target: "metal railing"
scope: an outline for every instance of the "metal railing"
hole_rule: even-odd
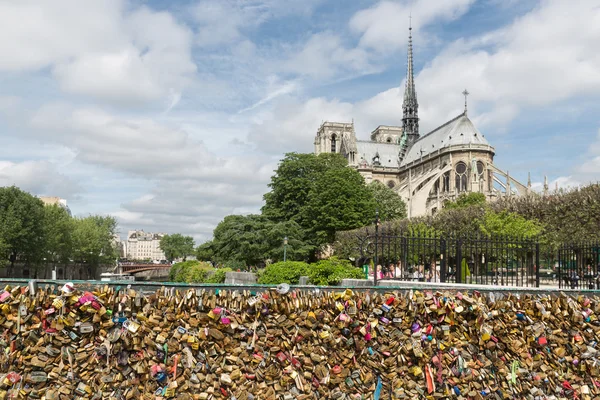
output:
[[[600,241],[589,241],[589,242],[566,244],[559,247],[558,254],[558,258],[556,268],[556,277],[560,288],[577,289],[585,289],[594,290],[600,288]]]
[[[412,232],[389,233],[381,231],[376,224],[375,233],[362,238],[360,249],[363,263],[372,263],[374,284],[381,280],[395,280],[419,282],[448,283],[527,287],[539,287],[540,283],[539,265],[540,247],[538,241],[520,237],[489,237],[480,235],[468,236],[441,236],[432,233]]]

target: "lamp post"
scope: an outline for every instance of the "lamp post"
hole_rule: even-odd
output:
[[[287,257],[287,250],[288,238],[286,235],[284,238],[284,262],[286,261]]]

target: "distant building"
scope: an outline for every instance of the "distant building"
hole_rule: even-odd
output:
[[[39,198],[44,204],[45,205],[49,206],[53,205],[57,205],[67,211],[69,215],[72,215],[71,211],[69,208],[67,204],[67,200],[58,197],[46,196],[40,196]]]
[[[166,258],[164,253],[159,247],[161,238],[166,235],[163,233],[147,233],[142,230],[128,231],[127,239],[125,247],[126,257],[131,260],[165,260]]]

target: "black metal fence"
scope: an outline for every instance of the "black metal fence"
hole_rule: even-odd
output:
[[[463,283],[506,286],[539,287],[540,281],[540,246],[535,240],[516,237],[492,237],[474,236],[444,237],[433,234],[420,232],[390,233],[382,232],[377,229],[375,234],[364,237],[360,247],[362,257],[373,264],[372,272],[375,286],[379,280],[395,280],[410,281]]]
[[[576,289],[600,289],[600,241],[573,244],[566,244],[560,247],[558,251],[558,258],[554,269],[559,288]]]

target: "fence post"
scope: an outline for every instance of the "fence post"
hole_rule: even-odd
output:
[[[440,282],[445,283],[446,281],[447,270],[446,261],[447,260],[446,253],[446,241],[444,238],[440,238]]]
[[[540,288],[540,247],[539,242],[536,242],[535,261],[536,284],[536,287]]]
[[[462,239],[460,238],[456,240],[456,283],[462,283]]]
[[[374,269],[373,267],[374,275],[374,286],[377,286],[378,262],[378,247],[379,225],[379,213],[377,209],[376,211],[375,226],[375,244],[374,265]]]
[[[560,244],[558,247],[558,255],[557,259],[558,263],[558,270],[557,272],[559,284],[559,289],[562,288],[562,281],[563,283],[562,276],[562,249]]]

